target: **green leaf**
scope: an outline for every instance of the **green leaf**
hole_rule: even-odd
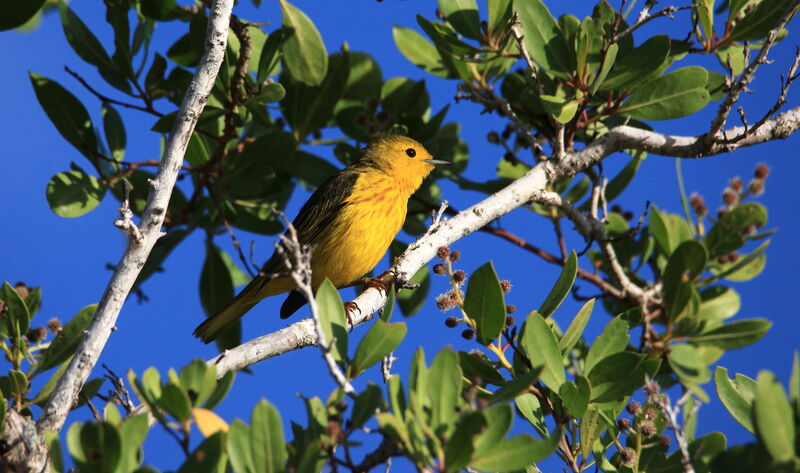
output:
[[[594,95],[600,87],[603,81],[605,80],[614,64],[619,50],[618,44],[614,43],[609,46],[606,52],[601,68],[598,72],[592,83],[591,94]]]
[[[521,470],[528,466],[532,463],[544,459],[554,450],[561,435],[560,428],[551,438],[544,441],[539,441],[530,436],[525,434],[502,440],[495,444],[492,449],[487,451],[482,456],[474,455],[469,465],[473,468],[486,471],[508,471]]]
[[[791,0],[764,0],[756,3],[756,7],[751,10],[746,12],[743,19],[737,21],[733,29],[730,33],[730,40],[739,42],[748,41],[756,41],[765,38],[767,34],[777,23],[791,5]]]
[[[5,307],[5,311],[0,318],[0,332],[9,337],[16,333],[18,326],[19,335],[23,335],[27,333],[30,325],[31,315],[30,311],[27,305],[15,288],[10,285],[7,281],[4,281],[0,293],[0,298],[4,303]]]
[[[654,376],[660,364],[660,360],[646,360],[644,355],[625,351],[611,354],[601,360],[588,371],[587,377],[590,382],[592,401],[600,403],[620,400],[632,394],[643,385],[645,375]]]
[[[185,391],[177,385],[170,382],[163,387],[160,398],[158,400],[159,406],[181,423],[187,422],[191,416],[191,401]]]
[[[396,296],[396,291],[393,283],[388,289],[387,299],[384,305],[383,309],[380,314],[380,319],[384,321],[384,322],[388,322],[390,319],[394,309]]]
[[[52,211],[61,217],[72,218],[82,216],[97,207],[105,195],[106,189],[97,178],[84,172],[78,168],[77,170],[59,173],[52,177],[47,186],[46,195],[49,204]]]
[[[235,377],[235,371],[227,371],[217,382],[213,391],[203,407],[210,410],[217,406],[227,395],[231,388]]]
[[[438,2],[446,21],[453,25],[456,31],[466,37],[477,40],[481,38],[480,19],[477,5],[475,0],[440,0]]]
[[[358,394],[354,402],[353,409],[350,418],[350,429],[358,429],[365,424],[368,420],[374,416],[376,408],[378,408],[382,400],[382,393],[380,388],[376,385],[372,383],[368,383],[365,390]]]
[[[45,0],[30,0],[26,1],[10,0],[2,0],[0,3],[0,11],[3,11],[3,15],[0,18],[0,31],[10,30],[24,25],[37,14],[45,3]]]
[[[568,295],[573,285],[577,272],[577,255],[573,249],[564,265],[558,279],[541,305],[538,311],[545,318],[550,316],[560,305]]]
[[[348,98],[352,98],[358,100],[365,100],[374,97],[378,97],[383,83],[382,73],[379,64],[370,55],[360,52],[349,52],[350,69],[343,95]]]
[[[236,418],[230,425],[226,438],[226,450],[229,456],[232,467],[236,472],[243,473],[251,473],[256,471],[253,461],[253,456],[251,452],[250,429],[245,423]]]
[[[546,437],[548,433],[545,421],[545,416],[542,410],[540,402],[536,396],[530,393],[526,393],[518,396],[514,399],[518,410],[534,428],[541,437]]]
[[[487,451],[491,451],[495,446],[509,431],[512,425],[514,416],[513,411],[510,405],[505,404],[496,404],[483,411],[487,424],[487,426],[476,440],[475,445],[476,453],[474,457],[480,456]]]
[[[563,73],[571,73],[575,70],[574,57],[563,36],[557,22],[541,0],[531,0],[527,1],[515,0],[512,5],[519,15],[526,48],[534,61],[545,69]]]
[[[223,438],[224,436],[222,432],[216,432],[207,438],[189,455],[184,463],[179,467],[178,473],[213,472],[224,472],[227,466],[227,459],[223,450]]]
[[[30,79],[39,102],[50,120],[65,139],[83,154],[91,160],[95,159],[93,153],[97,151],[98,145],[93,125],[88,113],[82,103],[73,95],[58,83],[47,78],[33,73],[29,73]]]
[[[522,393],[527,391],[530,387],[540,376],[543,370],[543,366],[539,366],[527,371],[506,383],[489,398],[490,403],[501,403],[515,398]]]
[[[753,344],[762,338],[773,324],[770,321],[765,319],[755,318],[735,321],[699,335],[689,337],[688,341],[693,344],[701,346],[711,345],[724,350],[729,350],[739,348]]]
[[[679,118],[695,113],[704,107],[710,99],[709,93],[705,88],[708,76],[706,70],[696,65],[676,70],[651,82],[641,85],[632,92],[631,98],[624,102],[618,113],[628,117],[643,120],[663,120]]]
[[[756,382],[750,378],[740,374],[736,375],[732,382],[728,377],[728,369],[721,366],[717,366],[715,371],[714,380],[717,394],[727,410],[736,421],[752,433],[756,432],[753,422],[752,409],[755,396],[755,390]]]
[[[42,372],[59,365],[73,355],[79,343],[83,336],[84,332],[96,310],[97,305],[93,304],[82,309],[67,323],[53,340],[47,349],[42,355],[32,376],[34,376]]]
[[[179,377],[181,386],[185,389],[191,400],[193,406],[199,406],[203,405],[215,389],[216,385],[216,369],[208,365],[202,360],[196,359],[181,369]]]
[[[613,354],[620,352],[625,349],[630,338],[628,324],[620,318],[614,318],[606,326],[592,345],[587,355],[584,368],[584,372],[589,373],[596,364],[601,360]],[[595,386],[594,381],[591,386]]]
[[[499,335],[505,325],[505,316],[506,318],[504,295],[492,262],[491,261],[479,267],[469,278],[464,303],[464,309],[468,316],[475,322],[477,335],[479,343],[486,345]]]
[[[487,424],[485,416],[480,411],[473,411],[462,415],[457,424],[454,434],[447,442],[445,449],[445,461],[448,471],[459,471],[464,469],[469,463],[475,449],[473,444],[476,436],[485,428]]]
[[[268,36],[261,50],[259,58],[257,73],[257,83],[262,84],[268,77],[278,73],[280,62],[280,52],[283,39],[283,31],[279,29]]]
[[[111,424],[107,422],[91,422],[82,425],[79,435],[79,439],[82,456],[86,463],[77,461],[80,471],[99,472],[114,472],[119,463],[122,449],[120,436],[118,430]]]
[[[446,348],[438,353],[432,364],[428,373],[427,386],[427,393],[431,401],[432,411],[430,425],[436,433],[440,435],[451,432],[455,421],[457,405],[460,397],[462,381],[462,373],[458,361],[458,355],[453,351]]]
[[[705,241],[711,260],[719,256],[729,254],[744,245],[746,241],[743,231],[751,225],[761,228],[767,223],[768,217],[766,208],[761,204],[753,202],[747,202],[736,207],[724,215],[712,226],[707,235]]]
[[[506,381],[496,368],[480,355],[463,352],[459,352],[459,357],[460,365],[465,377],[469,380],[474,380],[478,378],[484,383],[493,384],[499,386],[505,385]]]
[[[679,344],[677,345],[671,345],[667,358],[671,367],[682,381],[698,385],[707,382],[711,377],[710,372],[705,362],[699,354],[696,347],[688,344]]]
[[[231,302],[234,296],[234,288],[231,275],[221,255],[221,250],[209,240],[206,244],[206,258],[202,270],[199,285],[199,291],[201,303],[206,314],[209,318],[222,310]],[[241,339],[241,326],[238,322],[224,331],[221,337],[217,339],[217,344],[221,351],[230,348],[239,344]]]
[[[539,95],[539,99],[546,113],[550,115],[558,122],[562,124],[565,124],[571,121],[577,112],[578,106],[577,102],[572,100],[550,95],[543,94]]]
[[[488,30],[493,33],[498,32],[506,27],[512,16],[512,0],[487,0],[488,18]],[[491,35],[495,37],[496,33]]]
[[[581,451],[584,457],[588,457],[589,453],[592,452],[595,442],[600,437],[607,427],[602,414],[597,407],[590,407],[580,421],[580,445]]]
[[[784,391],[774,374],[768,371],[760,371],[757,377],[753,412],[757,431],[765,446],[774,460],[779,463],[792,460],[795,456],[794,452],[796,431],[794,414]]]
[[[120,161],[124,158],[126,143],[126,134],[123,121],[118,112],[108,103],[104,103],[102,109],[103,122],[104,126],[104,131],[109,148],[114,159]]]
[[[250,444],[255,472],[268,473],[275,473],[285,471],[285,464],[288,456],[285,443],[281,417],[274,405],[262,399],[253,410],[251,420]]]
[[[565,380],[563,361],[555,335],[551,328],[540,314],[533,312],[528,317],[523,327],[520,339],[520,345],[526,352],[533,367],[543,366],[544,368],[541,374],[541,378],[548,387],[556,392]]]
[[[401,322],[395,323],[387,323],[380,319],[378,319],[364,336],[357,348],[350,367],[350,379],[354,378],[364,372],[366,369],[379,362],[387,355],[397,348],[407,332],[407,328],[406,324]]]
[[[416,66],[433,75],[444,78],[455,78],[456,76],[451,66],[447,63],[434,45],[414,30],[407,28],[398,26],[394,26],[392,30],[394,42],[404,57]]]
[[[701,303],[699,307],[698,316],[701,320],[705,321],[707,325],[712,324],[716,325],[721,322],[735,315],[739,310],[741,306],[741,299],[737,292],[731,288],[723,286],[712,286],[700,291]]]
[[[591,398],[591,387],[587,378],[583,376],[577,375],[576,382],[568,381],[562,384],[558,391],[564,408],[569,416],[577,419],[583,416],[588,406],[589,401]]]
[[[789,392],[790,398],[795,404],[795,412],[800,413],[800,354],[796,350],[794,353],[792,370],[789,382]]]
[[[595,301],[593,297],[582,307],[569,326],[564,334],[559,341],[559,348],[563,357],[566,357],[580,339],[585,328],[592,313]]]
[[[324,334],[331,349],[331,354],[337,362],[342,362],[347,359],[348,345],[347,323],[343,305],[338,292],[333,284],[326,278],[316,291],[316,300],[319,312],[319,316]]]
[[[285,0],[280,0],[283,16],[283,30],[284,40],[281,47],[283,54],[283,59],[287,69],[294,79],[304,84],[312,86],[320,85],[327,74],[328,66],[328,54],[319,32],[308,16],[296,7]]]
[[[721,279],[737,282],[744,282],[749,281],[761,274],[765,268],[767,259],[765,251],[772,240],[767,240],[755,250],[749,254],[743,255],[734,263],[727,263],[719,265],[719,267],[713,266],[710,269],[714,276],[710,281],[711,282]]]
[[[664,294],[664,301],[668,308],[671,308],[676,299],[680,285],[686,282],[692,283],[704,270],[708,259],[708,254],[703,244],[694,240],[689,240],[680,244],[675,250],[670,257],[663,276]],[[670,315],[675,312],[670,310]]]
[[[88,63],[98,67],[109,69],[113,71],[116,67],[110,58],[100,42],[92,32],[68,6],[63,1],[59,1],[59,8],[63,30],[67,40],[79,57]]]

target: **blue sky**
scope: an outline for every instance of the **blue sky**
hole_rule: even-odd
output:
[[[79,60],[65,41],[57,15],[47,16],[37,31],[27,34],[0,32],[0,63],[7,65],[0,77],[0,132],[4,138],[0,192],[3,202],[0,238],[0,277],[11,282],[21,281],[43,287],[43,307],[37,318],[40,325],[53,316],[66,320],[83,307],[98,300],[110,276],[105,264],[118,262],[126,239],[112,223],[117,216],[116,203],[109,197],[96,209],[82,218],[64,219],[50,212],[43,190],[51,176],[85,159],[62,139],[38,105],[26,73],[30,71],[57,80],[83,101],[96,123],[100,122],[100,103],[63,71],[70,66],[105,94],[115,95],[90,66]],[[743,298],[739,317],[768,317],[776,324],[759,344],[725,354],[720,363],[733,371],[754,377],[760,369],[769,368],[787,381],[793,350],[797,350],[798,323],[794,304],[800,224],[796,218],[799,198],[795,187],[800,165],[795,155],[798,137],[712,158],[682,161],[687,190],[702,193],[713,212],[720,203],[719,196],[729,178],[738,175],[748,180],[756,164],[765,161],[772,169],[762,201],[770,211],[769,227],[779,229],[768,252],[768,264],[761,276],[752,282],[733,285]],[[299,1],[294,3],[313,18],[331,53],[347,41],[351,50],[372,54],[381,66],[384,79],[400,76],[426,80],[435,111],[451,103],[448,120],[462,123],[462,135],[470,148],[469,179],[491,179],[501,150],[485,140],[488,130],[502,130],[503,122],[469,103],[454,104],[455,83],[429,76],[409,63],[393,44],[391,30],[393,24],[416,28],[415,14],[433,18],[436,2],[387,0],[383,2],[344,0],[333,10],[327,2]],[[141,305],[129,299],[101,359],[120,374],[130,368],[139,373],[150,366],[179,368],[194,358],[211,358],[216,350],[193,339],[191,331],[204,317],[197,293],[204,252],[203,236],[195,233],[167,259],[164,273],[154,275],[143,287],[150,302]],[[302,400],[296,394],[326,396],[333,386],[316,349],[306,349],[255,365],[252,375],[239,375],[233,391],[218,411],[227,420],[246,417],[257,399],[265,397],[280,408],[287,428],[290,420],[306,421]],[[501,278],[512,280],[515,288],[506,298],[524,313],[539,306],[560,270],[489,235],[473,234],[453,245],[465,255],[457,266],[469,273],[491,258]],[[394,370],[406,374],[414,348],[424,346],[429,361],[444,345],[467,350],[475,346],[461,339],[459,331],[444,328],[444,316],[432,305],[432,296],[448,289],[445,279],[435,278],[429,303],[416,315],[408,319],[409,333],[397,353],[400,359]],[[638,214],[648,199],[669,212],[680,213],[673,158],[651,156],[644,162],[637,177],[618,203]],[[769,55],[775,62],[764,67],[742,103],[753,121],[773,103],[778,93],[778,75],[788,67],[800,38],[794,30]],[[158,135],[149,131],[155,119],[144,114],[121,109],[128,132],[127,161],[158,159]],[[522,210],[502,218],[499,225],[546,249],[557,252],[551,223]],[[723,410],[710,383],[705,386],[713,401],[700,410],[700,433],[722,430],[733,444],[747,441],[752,437]],[[263,302],[243,320],[246,340],[286,325],[276,315],[281,299]],[[180,450],[155,429],[145,446],[146,459],[162,469],[175,468],[180,462]],[[112,37],[100,2],[72,1],[72,7],[106,45]],[[697,134],[706,131],[715,111],[713,104],[691,118],[654,124],[661,131],[678,134]],[[258,10],[244,0],[235,10],[244,20],[281,23],[278,2],[268,1]],[[162,52],[184,32],[184,23],[158,24],[153,47]],[[443,183],[443,197],[462,209],[484,197]],[[553,13],[591,14],[590,1],[559,1]],[[243,244],[256,239],[258,260],[267,258],[274,238],[238,233]],[[569,298],[554,316],[563,327],[569,323],[581,304]],[[602,310],[596,310],[586,332],[591,341],[609,319]],[[659,19],[643,33],[686,25],[686,21]],[[627,161],[621,154],[606,159],[604,166],[609,177]],[[308,194],[302,191],[296,194],[286,212],[292,217]],[[722,72],[715,59],[697,57],[690,61]],[[579,251],[584,245],[567,224],[568,244]],[[228,236],[221,235],[214,241],[229,252],[234,251]],[[330,148],[314,147],[312,152],[332,160]],[[69,419],[85,419],[89,413],[84,408]],[[376,369],[361,377],[379,382]],[[796,93],[789,93],[789,105],[798,103]],[[361,327],[352,334],[357,338],[366,331]],[[173,110],[162,102],[160,111]],[[594,293],[586,283],[582,292]],[[676,38],[686,33],[670,30]],[[639,33],[637,43],[648,36]]]

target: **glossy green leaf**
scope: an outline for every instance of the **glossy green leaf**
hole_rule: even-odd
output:
[[[704,271],[708,258],[708,254],[703,244],[694,240],[689,240],[680,244],[670,256],[662,279],[663,281],[664,301],[668,308],[675,302],[678,290],[682,283],[688,282],[692,282]]]
[[[751,253],[743,256],[735,263],[729,263],[723,264],[718,268],[712,267],[710,272],[714,273],[714,280],[721,279],[737,282],[746,282],[753,279],[762,273],[766,266],[767,257],[765,253],[766,248],[770,243],[769,239]]]
[[[107,422],[90,422],[85,424],[80,428],[79,439],[82,462],[75,458],[81,471],[94,472],[114,472],[120,460],[122,446],[118,430],[111,424]],[[73,454],[74,445],[69,449]]]
[[[202,406],[210,396],[216,387],[216,369],[212,366],[207,365],[204,360],[196,359],[191,362],[180,370],[179,376],[181,385],[190,397],[193,406]]]
[[[394,310],[397,291],[395,289],[394,282],[387,288],[387,299],[381,312],[380,313],[380,319],[388,323]]]
[[[563,361],[555,335],[545,320],[540,314],[533,312],[528,317],[525,322],[520,340],[520,345],[526,352],[533,367],[543,366],[544,368],[541,374],[541,378],[548,387],[556,391],[565,381]]]
[[[698,313],[698,317],[707,323],[716,324],[733,316],[738,312],[741,306],[741,299],[738,293],[734,289],[723,286],[713,286],[700,291],[701,301]]]
[[[542,410],[540,402],[536,396],[530,393],[525,393],[514,398],[516,406],[519,412],[534,428],[540,436],[544,437],[548,435],[547,428],[545,421],[545,415]]]
[[[104,126],[104,131],[107,143],[112,156],[116,160],[121,161],[124,157],[126,146],[126,134],[124,124],[120,115],[110,104],[104,103],[102,109],[103,122]]]
[[[163,387],[160,398],[158,400],[159,406],[181,423],[187,422],[191,416],[191,401],[185,391],[177,385],[170,382]]]
[[[559,390],[559,396],[562,400],[562,404],[568,415],[574,418],[578,418],[582,417],[586,410],[591,396],[591,386],[587,378],[579,375],[575,378],[575,382],[569,380],[562,384]]]
[[[0,18],[0,31],[10,30],[25,25],[29,20],[33,19],[45,3],[45,0],[31,0],[27,1],[7,0],[2,0],[0,3],[0,11],[3,11],[3,15]]]
[[[708,381],[711,376],[710,372],[704,360],[700,357],[696,347],[688,344],[679,344],[675,345],[671,345],[667,358],[671,367],[682,381],[694,384],[702,384]]]
[[[534,366],[534,368],[529,370],[507,382],[488,399],[492,403],[499,403],[511,400],[523,393],[528,391],[530,387],[540,376],[543,370],[543,366]]]
[[[593,402],[603,402],[618,401],[632,394],[643,385],[645,375],[653,377],[657,371],[660,364],[660,360],[646,360],[644,356],[633,352],[625,351],[611,354],[594,365],[587,375],[591,385],[591,394]]]
[[[4,280],[0,294],[0,299],[4,304],[5,313],[0,318],[0,332],[9,337],[16,333],[17,327],[21,336],[27,333],[30,325],[31,315],[29,308],[16,289]]]
[[[796,349],[793,358],[792,372],[791,373],[789,383],[789,391],[790,399],[795,405],[794,407],[796,412],[800,413],[800,354]]]
[[[257,73],[257,83],[263,83],[270,76],[277,74],[280,64],[280,55],[283,38],[282,30],[277,30],[268,36],[261,50],[259,57]]]
[[[607,77],[615,63],[619,48],[618,44],[614,43],[607,48],[606,53],[601,66],[592,82],[592,86],[590,91],[592,95],[594,95]]]
[[[327,278],[318,288],[316,294],[316,300],[323,331],[326,337],[326,341],[331,347],[331,354],[336,361],[341,362],[347,359],[348,349],[348,343],[347,322],[342,301],[334,285]]]
[[[328,54],[321,37],[315,26],[305,13],[285,0],[280,0],[283,16],[283,30],[284,40],[281,47],[284,61],[289,72],[295,80],[310,86],[316,86],[321,84],[328,71]]]
[[[374,416],[376,408],[378,408],[382,400],[382,393],[380,388],[376,385],[372,383],[368,383],[366,388],[362,392],[358,394],[354,402],[352,413],[350,417],[350,429],[358,429],[365,424],[368,420]]]
[[[217,382],[215,387],[203,406],[206,409],[212,410],[215,407],[226,397],[232,386],[235,376],[236,371],[227,371]]]
[[[559,341],[559,346],[562,356],[566,357],[569,353],[579,341],[591,315],[594,307],[595,299],[593,298],[584,304],[584,305],[579,311]]]
[[[76,170],[58,173],[50,179],[47,186],[46,195],[50,207],[53,212],[62,217],[71,218],[82,216],[97,207],[105,195],[106,187],[95,177],[84,172],[80,168]]]
[[[420,34],[413,30],[408,28],[398,26],[394,26],[392,30],[394,42],[404,57],[417,67],[433,75],[444,78],[451,78],[455,77],[451,67],[445,62],[442,56],[434,45]]]
[[[631,98],[624,102],[618,113],[628,117],[643,120],[663,120],[679,118],[695,113],[704,107],[710,99],[709,93],[706,89],[707,73],[702,67],[691,66],[676,70],[651,82],[641,85],[632,92]]]
[[[469,38],[477,40],[481,38],[480,19],[478,12],[478,8],[475,0],[439,0],[439,5],[446,20],[455,28],[457,32]]]
[[[449,471],[459,471],[464,469],[469,463],[474,451],[473,443],[476,436],[486,427],[487,423],[483,414],[478,411],[473,411],[462,415],[457,424],[454,434],[447,442],[445,449],[445,463]]]
[[[606,326],[592,345],[587,355],[584,367],[584,372],[589,373],[598,362],[612,354],[620,352],[625,349],[630,338],[628,333],[629,327],[627,323],[620,318],[613,318]],[[595,386],[594,381],[591,386]]]
[[[214,472],[224,472],[228,462],[225,454],[223,451],[223,432],[216,432],[208,437],[187,457],[186,461],[182,464],[177,473]]]
[[[479,456],[488,451],[492,450],[496,444],[508,433],[513,423],[513,419],[514,415],[511,406],[507,404],[495,404],[488,408],[483,410],[487,425],[475,442],[476,452],[475,457]]]
[[[379,65],[373,57],[363,52],[349,52],[350,65],[350,69],[345,88],[344,96],[358,100],[363,100],[379,96],[383,82],[382,73]]]
[[[475,322],[477,335],[479,343],[488,344],[499,335],[505,325],[505,307],[504,294],[500,286],[499,279],[496,273],[492,262],[490,261],[479,268],[469,277],[466,294],[464,301],[464,309],[468,316]]]
[[[580,421],[580,446],[582,454],[587,457],[592,450],[596,441],[602,434],[607,427],[600,410],[595,407],[590,407],[586,412]]]
[[[571,73],[575,70],[574,57],[563,36],[558,24],[550,12],[541,0],[532,0],[526,1],[514,0],[513,7],[519,15],[526,48],[534,61],[545,69],[565,73]]]
[[[728,369],[721,366],[717,366],[715,371],[714,380],[717,393],[722,403],[734,419],[740,424],[752,433],[756,432],[753,422],[752,409],[755,396],[755,390],[756,382],[752,379],[738,373],[733,380],[728,378]]]
[[[568,295],[574,283],[577,272],[578,265],[576,252],[573,250],[570,254],[556,282],[541,305],[538,311],[545,318],[550,316],[560,305]]]
[[[721,217],[710,229],[705,240],[706,246],[712,259],[736,250],[745,244],[746,239],[742,232],[751,225],[761,228],[767,223],[768,217],[766,208],[761,204],[754,202],[748,202],[739,205]]]
[[[795,442],[796,430],[794,414],[784,391],[774,374],[768,371],[760,371],[757,377],[753,410],[756,429],[765,446],[774,460],[778,462],[791,461],[795,456]]]
[[[245,423],[236,418],[230,425],[226,438],[226,450],[229,456],[230,462],[234,470],[238,472],[248,473],[256,471],[253,461],[253,456],[251,452],[250,429]]]
[[[512,0],[487,0],[488,18],[488,29],[493,33],[493,36],[507,25],[512,16]]]
[[[554,450],[561,435],[559,430],[549,439],[542,441],[537,440],[530,436],[525,434],[502,440],[495,444],[493,449],[480,456],[475,455],[469,465],[475,469],[487,471],[508,471],[521,470],[532,463],[544,459]]]
[[[474,355],[471,353],[459,352],[459,359],[460,365],[465,377],[469,380],[479,379],[484,383],[493,384],[499,386],[506,384],[506,380],[492,364],[482,356]]]
[[[572,100],[550,95],[543,94],[539,95],[539,99],[545,111],[561,124],[565,124],[571,121],[577,112],[578,107],[578,103]]]
[[[780,18],[784,15],[792,4],[792,0],[765,0],[756,3],[755,8],[746,12],[741,20],[737,21],[733,29],[730,33],[730,40],[739,42],[748,41],[756,41],[765,38],[770,30],[775,27]]]
[[[397,348],[407,332],[407,328],[406,324],[401,322],[395,323],[387,323],[380,319],[378,319],[364,336],[357,348],[350,367],[351,372],[350,377],[354,378],[364,372],[366,369],[379,362],[387,355]]]
[[[709,345],[717,347],[724,350],[729,350],[739,348],[753,344],[762,338],[773,324],[769,320],[756,318],[754,319],[738,320],[721,326],[712,330],[699,335],[689,337],[688,341],[693,344],[701,346]]]
[[[113,70],[116,67],[111,60],[101,43],[93,33],[73,11],[63,2],[59,2],[59,8],[63,30],[68,42],[81,59],[92,65]]]
[[[98,146],[93,124],[83,104],[73,95],[58,83],[47,78],[33,73],[29,73],[30,79],[39,102],[48,117],[62,136],[79,151],[91,159],[95,159],[92,153],[97,151]]]
[[[258,473],[276,473],[285,471],[285,464],[288,456],[285,443],[281,417],[274,405],[263,399],[258,402],[252,412],[250,438],[251,454],[253,459],[254,471]]]
[[[446,432],[450,432],[455,422],[456,408],[460,397],[462,381],[462,372],[459,365],[457,353],[447,348],[439,352],[433,362],[428,373],[427,386],[427,394],[431,401],[432,408],[430,426],[440,435]]]
[[[59,365],[73,355],[95,311],[97,306],[94,304],[86,307],[79,311],[62,329],[58,336],[53,339],[48,348],[44,352],[32,376]]]

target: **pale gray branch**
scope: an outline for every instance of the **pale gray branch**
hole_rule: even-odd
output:
[[[210,10],[205,51],[178,112],[157,173],[137,232],[130,231],[129,225],[122,224],[133,235],[103,294],[97,309],[69,366],[58,382],[37,424],[37,429],[41,435],[49,431],[60,431],[70,410],[75,403],[80,389],[94,367],[108,339],[123,305],[135,281],[158,238],[162,235],[161,230],[167,207],[190,138],[216,78],[225,50],[233,0],[214,0]]]
[[[702,137],[672,136],[622,125],[613,129],[579,151],[566,153],[564,160],[541,162],[522,177],[498,192],[449,219],[443,219],[409,247],[396,261],[392,269],[400,283],[407,281],[423,266],[434,258],[439,247],[449,245],[530,201],[544,190],[547,184],[566,176],[572,176],[592,166],[617,151],[636,150],[667,156],[700,158],[719,154],[739,148],[788,137],[800,127],[800,107],[788,111],[765,123],[757,132],[735,143],[706,145]],[[208,361],[217,367],[219,377],[229,370],[238,370],[258,362],[284,353],[315,344],[317,339],[312,319],[304,319],[280,330],[249,341],[227,351]],[[374,288],[368,288],[354,300],[362,312],[352,316],[353,325],[357,326],[372,319],[375,312],[384,306],[387,295]],[[728,129],[728,135],[738,135],[745,132],[743,126]]]

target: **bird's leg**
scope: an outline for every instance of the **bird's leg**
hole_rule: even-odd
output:
[[[375,278],[364,277],[355,281],[350,285],[355,286],[363,286],[369,288],[373,288],[377,289],[385,294],[387,293],[387,286],[393,282],[395,277],[393,272],[391,270],[387,270],[379,276]]]
[[[357,312],[362,313],[356,302],[351,301],[343,302],[344,309],[348,324],[351,332],[354,327],[354,324],[351,316],[351,312],[359,311]]]

